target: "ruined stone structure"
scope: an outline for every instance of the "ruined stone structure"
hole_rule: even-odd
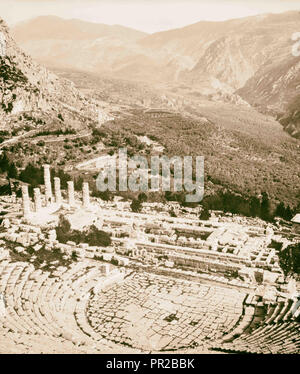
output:
[[[50,166],[48,165],[44,165],[44,177],[45,191],[46,205],[49,206],[51,205],[52,199],[52,190],[51,183],[50,170]]]
[[[108,276],[110,271],[109,266],[109,264],[104,264],[100,267],[101,269],[101,270],[104,275],[104,276]]]
[[[61,187],[60,178],[56,177],[54,179],[55,198],[56,203],[60,206],[62,202]]]
[[[23,209],[23,213],[24,217],[28,217],[30,213],[31,209],[30,208],[30,200],[28,191],[28,187],[27,185],[23,185],[22,188],[22,195]]]
[[[123,202],[97,202],[101,208],[91,204],[88,183],[82,183],[82,203],[75,201],[74,183],[69,180],[67,201],[63,201],[59,178],[54,178],[54,203],[42,204],[43,198],[38,188],[34,189],[34,212],[31,212],[31,204],[27,186],[22,187],[24,216],[30,218],[24,221],[20,219],[8,220],[2,225],[6,230],[0,239],[0,290],[19,290],[18,297],[6,297],[10,320],[0,326],[0,335],[7,346],[12,332],[22,335],[22,353],[25,348],[31,353],[45,348],[45,352],[80,352],[91,353],[104,351],[114,353],[154,352],[207,353],[214,351],[252,353],[300,353],[300,296],[296,281],[285,279],[279,260],[279,250],[291,243],[288,239],[276,231],[276,227],[261,221],[234,221],[234,218],[202,221],[185,212],[183,217],[180,211],[176,217],[151,211],[133,214]],[[65,213],[73,229],[93,225],[110,235],[111,242],[106,246],[72,242],[60,243],[56,235],[55,222],[47,221],[46,230],[41,222],[43,216],[59,217],[59,206],[65,207]],[[61,256],[37,269],[26,262],[10,262],[9,254],[5,253],[6,241],[15,253],[26,254],[28,249],[34,250],[33,256],[38,258],[39,250],[53,251]],[[51,190],[50,171],[46,164],[45,171],[45,194],[49,199]],[[34,280],[29,294],[27,279]],[[16,309],[14,304],[20,297],[22,301]],[[6,349],[0,340],[0,353]],[[55,286],[54,298],[49,297]],[[31,319],[34,326],[26,326]],[[29,274],[26,279],[19,274]],[[41,332],[44,340],[38,340]],[[14,342],[11,351],[16,352]]]
[[[71,207],[75,205],[74,188],[74,183],[73,181],[69,181],[67,182],[68,188],[68,203]]]
[[[39,188],[35,188],[34,191],[34,202],[35,212],[38,213],[42,208],[41,193]]]
[[[84,208],[88,208],[90,207],[90,203],[89,188],[89,184],[87,183],[83,183],[82,191],[83,195],[83,206]]]
[[[52,193],[50,170],[49,165],[44,165],[44,173],[45,195],[45,203],[47,208],[60,208],[63,203],[61,188],[61,183],[60,178],[56,177],[54,179],[54,192],[55,204],[53,205],[54,201]],[[22,186],[22,197],[23,213],[24,217],[28,217],[31,212],[31,204],[29,195],[28,190],[28,186]],[[67,195],[67,202],[70,207],[75,207],[76,204],[75,199],[74,181],[68,181],[67,184],[68,188]],[[34,212],[31,213],[39,213],[43,208],[41,192],[39,188],[34,188]],[[85,182],[82,188],[82,205],[84,209],[90,208],[90,201],[89,184]]]
[[[300,214],[296,214],[291,221],[293,226],[293,230],[295,233],[300,235]]]

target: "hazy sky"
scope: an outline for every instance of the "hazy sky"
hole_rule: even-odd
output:
[[[0,0],[0,16],[10,25],[17,23],[23,20],[42,15],[56,15],[65,18],[78,18],[88,21],[109,24],[119,24],[148,32],[154,32],[183,26],[197,22],[201,20],[211,20],[216,21],[242,17],[264,13],[278,13],[290,10],[300,10],[300,0]]]

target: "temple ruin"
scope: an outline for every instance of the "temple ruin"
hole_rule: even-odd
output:
[[[12,198],[6,198],[2,204],[13,210],[17,204],[23,212],[3,219],[0,237],[0,302],[0,349],[15,351],[38,353],[43,349],[46,353],[159,353],[163,352],[190,353],[234,352],[251,353],[300,353],[300,302],[299,285],[294,278],[285,276],[279,262],[279,253],[300,238],[292,229],[286,234],[270,223],[243,217],[214,216],[206,221],[200,220],[197,208],[184,208],[183,215],[176,203],[143,203],[143,209],[139,214],[130,211],[130,203],[117,198],[107,202],[90,196],[88,183],[84,182],[81,192],[74,191],[74,181],[67,182],[67,190],[62,192],[60,179],[55,177],[51,185],[49,165],[44,165],[45,187],[33,188],[33,200],[29,195],[29,186],[22,185],[22,199],[17,202]],[[85,232],[91,225],[110,236],[110,245],[95,245],[73,241],[59,242],[57,232],[57,219],[61,214],[68,220],[72,229]],[[177,216],[168,214],[171,205]],[[21,347],[15,344],[16,335],[21,342]]]
[[[27,218],[35,214],[51,212],[52,214],[55,210],[59,210],[63,204],[70,207],[75,207],[77,203],[79,207],[80,205],[84,209],[88,209],[91,207],[90,200],[89,184],[85,182],[82,187],[82,202],[78,201],[76,202],[75,198],[74,181],[68,181],[67,183],[68,189],[67,194],[67,198],[65,201],[62,197],[61,184],[60,178],[54,176],[54,197],[52,193],[52,188],[50,172],[50,165],[44,165],[44,185],[45,191],[44,196],[41,192],[41,188],[34,188],[33,192],[34,194],[34,201],[33,208],[29,194],[29,189],[28,185],[22,185],[22,196],[23,216]]]

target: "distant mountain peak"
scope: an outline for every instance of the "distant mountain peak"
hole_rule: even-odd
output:
[[[143,32],[123,26],[115,25],[109,25],[77,19],[67,19],[55,16],[40,16],[17,24],[13,29],[13,33],[17,41],[25,41],[29,39],[38,40],[52,39],[63,40],[91,40],[99,37],[108,36],[116,36],[123,40],[134,41],[146,36],[147,34]]]

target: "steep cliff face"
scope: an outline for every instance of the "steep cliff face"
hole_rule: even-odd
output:
[[[235,92],[245,100],[260,111],[270,113],[276,116],[287,132],[294,137],[300,138],[300,119],[299,115],[300,107],[300,57],[293,56],[291,52],[291,45],[287,45],[284,49],[283,47],[280,54],[278,50],[277,55],[265,62],[257,71],[246,83],[243,87]]]
[[[291,54],[292,34],[298,31],[300,22],[300,12],[287,12],[282,14],[268,14],[238,19],[229,20],[224,22],[201,22],[179,29],[153,34],[141,40],[139,44],[148,51],[152,51],[160,60],[173,66],[181,67],[181,78],[191,83],[196,84],[204,77],[208,75],[216,78],[235,89],[241,88],[265,63],[271,60],[276,61],[287,51]]]
[[[290,46],[286,46],[281,53],[265,62],[237,93],[254,106],[268,108],[273,111],[278,112],[286,110],[291,102],[300,92],[300,58],[292,56]]]
[[[10,34],[8,28],[2,20],[0,20],[0,27],[2,51],[0,58],[0,121],[2,129],[10,129],[11,127],[22,126],[22,114],[30,112],[31,124],[35,125],[41,121],[48,123],[60,121],[69,126],[82,126],[98,119],[99,113],[96,102],[86,99],[83,94],[77,90],[72,82],[59,78],[54,74],[50,72],[36,63],[17,46]]]
[[[297,95],[291,102],[286,109],[282,115],[279,115],[279,122],[284,126],[285,130],[289,133],[294,137],[300,139],[300,95]]]
[[[289,12],[281,14],[269,14],[217,23],[202,22],[180,29],[156,34],[147,37],[140,42],[144,47],[156,52],[161,58],[169,59],[169,66],[175,71],[173,67],[177,65],[176,79],[192,86],[204,90],[211,86],[211,94],[215,91],[219,91],[226,99],[226,92],[231,93],[230,98],[234,103],[234,93],[238,103],[242,99],[260,110],[277,116],[287,132],[294,137],[300,138],[299,110],[300,84],[300,57],[293,56],[292,51],[293,44],[292,35],[300,30],[300,12]],[[187,55],[190,59],[190,68],[179,63],[187,59]],[[219,82],[216,86],[208,82]]]

